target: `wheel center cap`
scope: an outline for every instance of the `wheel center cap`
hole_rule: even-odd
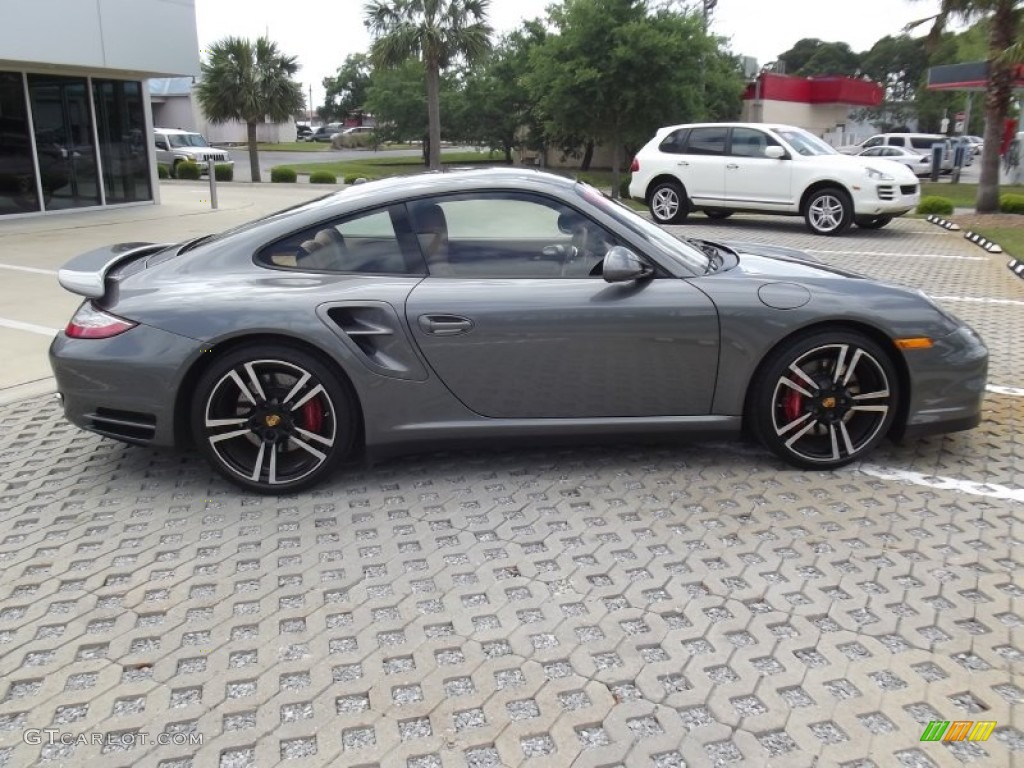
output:
[[[269,414],[264,418],[264,422],[267,427],[273,428],[278,426],[281,422],[281,417],[277,414]]]
[[[832,409],[836,407],[837,401],[834,396],[829,396],[822,398],[821,403],[823,407],[828,409]]]

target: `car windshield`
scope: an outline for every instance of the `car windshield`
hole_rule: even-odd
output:
[[[195,133],[189,133],[185,134],[169,134],[168,139],[171,147],[208,147],[210,146],[202,135]]]
[[[577,193],[647,242],[670,254],[683,263],[688,269],[696,274],[704,274],[709,270],[710,260],[707,255],[688,243],[673,236],[632,209],[618,201],[614,201],[596,189],[579,181],[576,186]]]
[[[793,127],[775,127],[774,132],[782,138],[798,153],[805,156],[833,155],[838,153],[835,149],[819,138],[802,129]]]

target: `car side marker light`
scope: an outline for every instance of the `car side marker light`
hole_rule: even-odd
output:
[[[896,347],[902,350],[921,349],[930,349],[933,345],[933,340],[927,337],[913,337],[909,338],[895,339],[894,343]]]

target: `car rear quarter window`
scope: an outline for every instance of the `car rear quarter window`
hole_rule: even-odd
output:
[[[381,209],[315,225],[272,243],[259,251],[256,258],[257,262],[267,266],[305,271],[370,274],[425,274],[425,268],[412,243],[406,226],[403,237],[395,222],[403,222],[404,213],[399,205],[388,209]]]
[[[703,127],[691,129],[686,146],[686,154],[695,155],[724,155],[726,150],[726,139],[728,128],[723,126],[720,127]]]
[[[666,153],[679,154],[684,152],[687,137],[689,133],[689,128],[684,128],[673,131],[663,140],[659,146],[659,150]]]

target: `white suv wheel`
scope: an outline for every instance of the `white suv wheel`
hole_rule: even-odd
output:
[[[653,219],[660,224],[680,223],[688,216],[688,202],[684,191],[678,183],[668,181],[660,183],[651,191],[649,199],[649,206]]]
[[[834,235],[842,233],[849,228],[853,218],[852,205],[847,195],[840,190],[829,188],[813,193],[807,204],[805,216],[808,227],[817,234],[826,235]]]

